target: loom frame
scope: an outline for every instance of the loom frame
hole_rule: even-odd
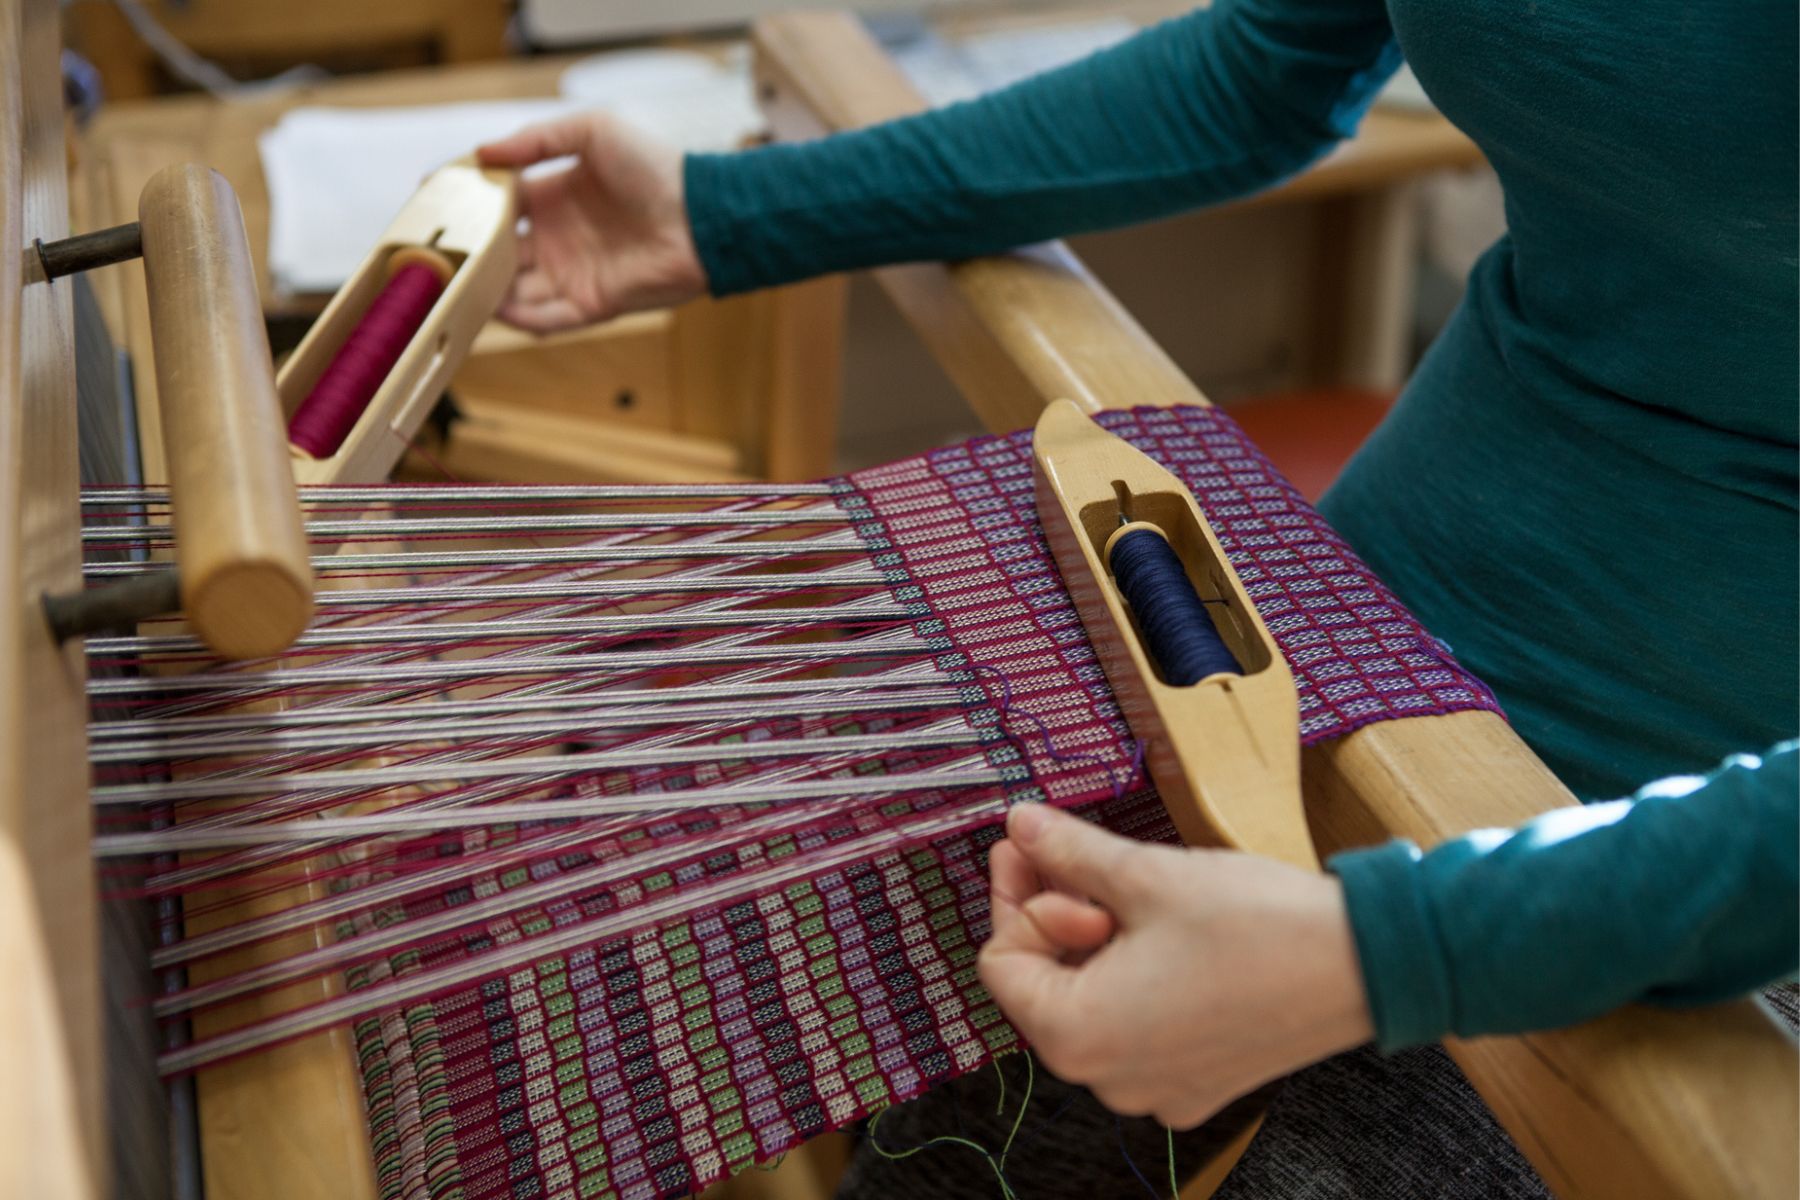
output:
[[[46,281],[32,244],[68,234],[58,8],[51,0],[0,0],[0,279],[0,514],[0,961],[12,969],[0,999],[0,1088],[0,1190],[13,1195],[97,1196],[107,1175],[98,918],[95,890],[83,847],[88,834],[82,653],[78,644],[58,646],[43,619],[38,597],[80,587],[72,283]]]
[[[35,1081],[0,1096],[0,1189],[41,1196],[104,1196],[108,1179],[95,893],[88,851],[86,716],[80,647],[53,643],[36,604],[40,593],[79,585],[72,290],[38,276],[29,244],[68,233],[57,5],[51,0],[0,0],[0,255],[0,644],[0,959],[14,969],[0,996],[0,1078]],[[1568,1196],[1793,1195],[1796,1065],[1792,1041],[1748,1000],[1692,1014],[1632,1009],[1565,1033],[1453,1043],[1450,1049],[1554,1188]],[[1048,400],[1067,396],[1090,410],[1125,404],[1205,403],[1204,397],[1066,248],[1056,243],[992,260],[886,269],[876,274],[991,430],[1029,424]],[[1373,725],[1303,756],[1311,832],[1321,852],[1398,833],[1428,844],[1474,826],[1512,824],[1573,799],[1499,719],[1464,713]],[[209,1168],[248,1170],[277,1188],[236,1192],[214,1176],[215,1193],[309,1196],[334,1155],[368,1157],[353,1063],[340,1044],[321,1036],[290,1048],[317,1074],[312,1090],[295,1091],[296,1076],[262,1068],[207,1125]],[[759,84],[778,130],[790,137],[882,119],[919,108],[918,97],[851,18],[818,12],[765,19],[755,30]],[[296,1094],[317,1128],[291,1126]],[[334,1194],[364,1195],[353,1169]]]

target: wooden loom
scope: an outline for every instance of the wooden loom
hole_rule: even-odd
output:
[[[61,133],[54,68],[56,35],[53,5],[0,0],[0,62],[9,66],[0,156],[0,269],[23,284],[0,293],[0,323],[10,346],[0,394],[9,458],[0,526],[9,596],[0,685],[0,757],[8,771],[0,802],[0,943],[24,984],[7,995],[18,1014],[0,1028],[0,1075],[37,1081],[4,1114],[0,1164],[26,1172],[19,1189],[30,1195],[101,1194],[105,1177],[93,895],[90,879],[81,654],[50,639],[36,597],[77,586],[71,321],[68,292],[37,275],[29,246],[63,236]],[[1569,1032],[1455,1045],[1452,1051],[1551,1184],[1566,1195],[1792,1195],[1795,1062],[1791,1043],[1747,1002],[1693,1015],[1634,1010]],[[1198,393],[1066,252],[1055,247],[956,267],[900,267],[880,275],[992,428],[1029,424],[1049,400],[1066,395],[1092,410],[1114,403],[1201,403]],[[1375,725],[1307,754],[1308,824],[1321,851],[1398,834],[1428,843],[1471,826],[1511,824],[1572,800],[1497,719],[1466,714]],[[216,1195],[368,1195],[368,1156],[350,1053],[329,1035],[293,1044],[268,1059],[237,1063],[203,1107],[209,1178]],[[758,31],[765,96],[784,125],[868,123],[917,103],[854,25],[827,16],[773,20]]]

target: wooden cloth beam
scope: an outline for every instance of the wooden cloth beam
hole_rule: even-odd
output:
[[[1670,1012],[1636,1006],[1572,1029],[1516,1037],[1448,1041],[1447,1048],[1548,1183],[1561,1195],[1589,1197],[1792,1197],[1800,1187],[1794,1131],[1800,1120],[1800,1077],[1793,1040],[1757,1004],[1745,1001],[1700,1011]],[[1206,403],[1202,394],[1064,246],[1053,243],[1012,254],[963,262],[886,268],[875,274],[989,428],[1000,432],[1032,423],[1044,404],[1065,396],[1088,408]],[[1380,723],[1307,752],[1303,763],[1312,832],[1321,854],[1395,835],[1427,846],[1474,828],[1512,826],[1576,800],[1499,717],[1473,712]],[[783,14],[758,22],[753,34],[759,95],[778,137],[798,139],[920,112],[924,101],[855,19],[837,12]]]

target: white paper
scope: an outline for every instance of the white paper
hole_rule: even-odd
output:
[[[297,108],[258,139],[271,210],[269,264],[277,286],[288,292],[329,292],[348,278],[425,176],[444,163],[468,153],[481,142],[502,137],[527,124],[561,115],[571,107],[559,100],[459,104],[403,108]]]
[[[576,64],[563,74],[561,98],[382,108],[303,107],[292,110],[258,139],[271,210],[269,265],[277,286],[287,292],[330,292],[346,281],[426,175],[447,161],[467,154],[478,144],[503,137],[523,126],[577,111],[601,108],[684,150],[728,149],[761,128],[745,54],[720,62],[705,56],[673,50],[612,53]]]

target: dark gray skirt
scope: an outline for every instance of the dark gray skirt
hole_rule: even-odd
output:
[[[1436,1046],[1385,1055],[1366,1048],[1325,1061],[1226,1111],[1202,1129],[1174,1136],[1177,1179],[1186,1181],[1266,1101],[1264,1126],[1219,1192],[1217,1200],[1504,1200],[1550,1196],[1547,1188],[1447,1055]],[[883,1114],[871,1138],[866,1125],[838,1195],[843,1200],[943,1197],[989,1200],[1003,1194],[994,1169],[1018,1111],[1027,1076],[1023,1055],[1012,1056]],[[1037,1070],[1031,1100],[1002,1170],[1017,1199],[1169,1197],[1169,1135],[1153,1121],[1116,1118],[1087,1093]],[[1791,1028],[1797,1024],[1797,989],[1785,984],[1764,995]],[[941,1141],[902,1160],[887,1158],[946,1136],[976,1143],[989,1153]],[[998,1072],[1006,1077],[1003,1107]]]

